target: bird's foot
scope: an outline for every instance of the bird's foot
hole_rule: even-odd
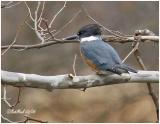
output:
[[[97,71],[96,74],[100,76],[104,76],[112,74],[111,72],[105,71]]]

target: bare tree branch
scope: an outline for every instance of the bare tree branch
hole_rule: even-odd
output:
[[[78,41],[72,41],[57,39],[52,40],[54,41],[49,41],[42,44],[41,43],[32,45],[15,45],[11,46],[10,50],[11,49],[26,49],[24,50],[28,49],[41,48],[49,46],[56,44],[72,43],[78,43]],[[135,41],[134,37],[132,37],[130,36],[124,39],[125,38],[120,38],[113,36],[109,36],[105,35],[101,37],[107,42],[117,42],[122,43],[133,42]],[[141,42],[148,42],[152,41],[155,42],[159,42],[159,36],[141,36]],[[1,48],[2,50],[8,48],[9,45],[5,45],[7,46],[1,46]]]
[[[49,28],[51,28],[53,23],[58,15],[61,13],[66,6],[67,1],[66,0],[63,6],[54,16],[49,25]]]
[[[81,88],[86,88],[100,86],[106,85],[110,85],[124,83],[136,82],[137,83],[143,83],[147,82],[154,83],[158,83],[159,81],[159,72],[157,71],[140,71],[137,73],[131,73],[129,74],[125,73],[121,75],[122,76],[116,74],[104,75],[99,76],[99,75],[78,76],[69,76],[69,74],[53,76],[44,76],[33,74],[15,73],[16,72],[1,71],[1,74],[2,84],[10,85],[14,86],[18,86],[35,88],[39,88],[46,89],[50,91],[54,89],[58,89]]]

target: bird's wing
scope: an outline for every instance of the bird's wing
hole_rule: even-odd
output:
[[[91,61],[100,69],[104,70],[112,68],[112,66],[117,65],[115,64],[119,64],[121,63],[121,59],[119,57],[117,53],[114,49],[113,47],[106,43],[102,41],[103,42],[99,41],[91,41],[93,42],[88,42],[81,45],[81,51],[84,56]]]

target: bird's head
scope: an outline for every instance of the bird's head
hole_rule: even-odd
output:
[[[86,37],[94,36],[101,35],[102,30],[101,32],[101,26],[100,26],[97,24],[89,24],[85,26],[84,26],[78,31],[77,35],[78,35],[80,39]]]
[[[82,38],[93,36],[100,36],[102,31],[101,28],[101,26],[97,24],[89,24],[84,26],[78,31],[78,33],[77,34],[69,37],[65,38],[65,40],[78,40]]]

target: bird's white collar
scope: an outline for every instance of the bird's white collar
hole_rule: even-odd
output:
[[[100,40],[102,38],[99,36],[88,36],[90,37],[85,37],[80,39],[81,44],[83,42],[89,42],[97,40]]]

